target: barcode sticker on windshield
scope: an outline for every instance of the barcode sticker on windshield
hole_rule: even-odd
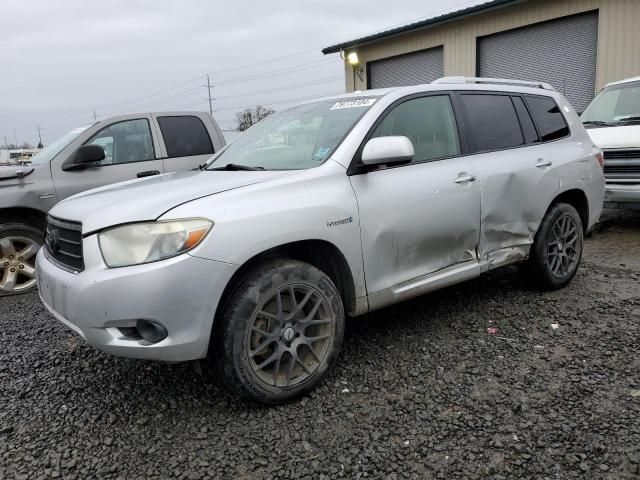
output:
[[[331,110],[342,109],[347,108],[368,107],[372,105],[376,102],[376,99],[370,98],[372,99],[362,99],[345,101],[337,102],[329,109]]]

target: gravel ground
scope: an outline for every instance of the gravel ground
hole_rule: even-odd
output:
[[[626,479],[640,477],[640,215],[627,215],[620,221],[610,214],[602,229],[587,241],[585,260],[570,288],[545,295],[525,288],[514,267],[350,322],[339,366],[326,383],[309,396],[284,407],[266,408],[239,402],[225,393],[213,380],[197,376],[189,365],[168,365],[114,358],[90,348],[46,313],[34,294],[0,299],[0,478],[236,478],[240,479],[429,478],[557,479],[574,478]]]

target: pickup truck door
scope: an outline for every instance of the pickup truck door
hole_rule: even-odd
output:
[[[209,115],[197,112],[180,113],[153,114],[154,119],[157,123],[160,134],[161,152],[166,172],[191,170],[196,168],[207,160],[225,144],[220,132]]]
[[[414,161],[408,164],[389,167],[350,176],[358,202],[366,283],[370,302],[379,293],[443,269],[466,262],[473,267],[480,231],[480,192],[469,158],[461,156],[457,127],[449,95],[440,94],[414,97],[404,101],[391,108],[367,138],[399,135],[408,137],[412,141],[415,152]]]
[[[97,144],[104,148],[106,157],[98,167],[75,170],[64,170],[65,162],[70,155],[74,155],[75,151],[63,157],[56,157],[51,164],[51,172],[58,200],[94,188],[123,181],[164,173],[163,161],[159,157],[160,144],[154,130],[151,115],[141,115],[107,124],[100,124],[101,128],[82,144]]]

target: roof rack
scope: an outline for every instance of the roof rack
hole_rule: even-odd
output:
[[[448,77],[443,77],[432,82],[432,84],[485,84],[506,85],[525,86],[547,90],[556,91],[549,83],[534,81],[526,81],[510,79],[489,78],[477,77],[450,76]]]

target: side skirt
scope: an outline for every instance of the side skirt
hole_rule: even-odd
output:
[[[397,285],[388,289],[369,295],[369,312],[381,308],[406,300],[458,283],[480,276],[481,270],[480,264],[475,260],[452,266],[444,269]]]

